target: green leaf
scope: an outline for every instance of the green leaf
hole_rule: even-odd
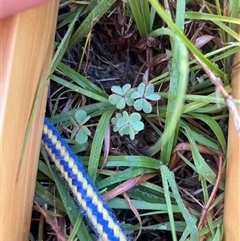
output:
[[[141,120],[141,115],[138,113],[132,113],[129,117],[129,115],[125,110],[122,114],[118,112],[114,118],[112,118],[111,122],[114,126],[113,130],[116,132],[118,131],[121,136],[129,134],[129,135],[132,140],[135,138],[135,133],[136,135],[139,131],[143,130],[144,126],[143,122]]]
[[[209,182],[214,185],[216,180],[216,175],[201,155],[196,145],[196,143],[194,139],[192,137],[192,132],[190,128],[188,127],[184,127],[185,131],[185,135],[186,135],[190,143],[192,152],[193,159],[195,166],[197,169],[197,173],[202,176]]]
[[[79,73],[68,66],[61,62],[60,62],[57,67],[57,69],[67,77],[74,81],[76,83],[82,88],[92,92],[105,98],[107,98],[107,94],[101,89],[91,81],[83,76]]]
[[[119,118],[117,122],[117,126],[120,128],[128,124],[129,122],[127,117],[127,119],[124,117],[120,118]]]
[[[65,185],[67,184],[63,182],[62,177],[60,178],[52,168],[52,172],[56,185],[57,185],[57,189],[60,195],[67,214],[72,224],[74,227],[78,219],[81,218],[81,220],[83,220],[83,218],[80,212],[79,213],[79,208],[75,203],[73,199],[69,193],[69,188]],[[87,241],[91,241],[92,239],[89,234],[88,230],[83,221],[82,221],[81,222],[80,226],[77,232],[77,235],[80,240]]]
[[[140,131],[141,130],[144,128],[144,125],[142,121],[141,120],[141,115],[138,113],[132,113],[129,118],[129,121],[134,130],[137,131],[136,127],[139,127],[137,128],[141,127]]]
[[[146,0],[147,1],[143,0],[145,1],[139,1],[141,13],[146,29],[147,33],[146,31],[147,34],[150,33],[150,32],[152,28],[151,20],[152,20],[150,15],[151,15],[149,7],[150,7],[148,1]]]
[[[134,206],[139,210],[156,210],[163,211],[160,213],[167,213],[168,210],[166,209],[168,208],[166,204],[148,202],[140,200],[136,200],[132,199],[131,201]],[[108,206],[111,208],[122,209],[129,209],[129,205],[125,199],[115,198],[108,202]],[[174,213],[179,213],[179,209],[177,205],[172,205],[173,214]]]
[[[137,0],[129,0],[129,2],[132,12],[133,16],[138,28],[138,30],[141,36],[147,35],[147,31],[146,26],[143,20],[143,17],[141,13],[139,8],[139,4]]]
[[[131,130],[131,127],[128,125],[124,125],[124,126],[120,128],[119,133],[121,136],[125,135],[130,134]]]
[[[60,211],[64,212],[66,211],[64,206],[62,202],[59,198],[57,198],[49,191],[43,186],[38,182],[36,182],[35,192],[37,196],[39,196],[41,199],[41,203],[44,199],[44,203],[46,203],[52,206],[57,206]]]
[[[78,10],[75,15],[72,22],[70,23],[67,31],[59,46],[58,45],[57,50],[54,55],[51,64],[51,72],[50,70],[49,75],[53,73],[60,62],[67,49],[67,47],[69,43],[72,32],[74,28],[75,23],[77,22],[78,18],[81,13],[81,9],[78,9]]]
[[[143,108],[144,103],[144,99],[137,99],[134,103],[134,107],[137,111],[141,111]]]
[[[125,94],[131,89],[131,85],[129,84],[125,84],[122,88],[122,93]]]
[[[75,118],[79,126],[75,126],[73,129],[71,137],[75,137],[76,142],[82,145],[86,143],[88,139],[88,136],[92,134],[91,133],[89,129],[85,126],[83,126],[90,118],[84,110],[77,110],[75,114]]]
[[[150,95],[154,92],[154,88],[153,84],[148,84],[146,87],[145,93],[145,97],[149,96]]]
[[[111,104],[115,105],[118,109],[122,109],[125,108],[126,104],[126,103],[123,97],[120,96],[116,94],[111,94],[108,99]]]
[[[121,96],[124,94],[123,89],[124,87],[121,88],[120,86],[112,86],[111,90],[112,92],[117,94]]]
[[[133,129],[132,127],[131,129],[129,125],[129,135],[131,140],[134,140],[135,136],[135,134],[139,133],[138,132],[134,130]]]
[[[129,116],[131,117],[129,118],[131,123],[137,122],[141,120],[141,116],[137,113],[133,113]]]
[[[75,114],[75,118],[79,125],[82,125],[86,123],[90,118],[91,117],[86,115],[88,114],[83,110],[78,110]]]
[[[81,129],[80,128],[79,126],[75,126],[72,130],[71,134],[71,138],[72,140],[75,136],[76,137],[77,132]]]
[[[177,240],[175,226],[174,221],[174,217],[173,213],[172,204],[170,196],[170,192],[168,182],[168,178],[164,171],[168,168],[164,165],[161,165],[160,169],[161,171],[162,180],[164,191],[165,198],[168,212],[168,216],[170,221],[171,230],[172,234],[172,239],[175,241]]]
[[[143,122],[137,121],[139,122],[134,123],[133,127],[136,132],[140,131],[144,129],[144,125]]]
[[[105,135],[107,127],[109,124],[110,119],[114,111],[115,110],[111,110],[104,113],[103,114],[100,119],[95,133],[94,136],[92,144],[89,161],[88,170],[89,175],[93,181],[95,183],[98,166],[100,160],[100,156],[102,149],[103,142]]]
[[[151,94],[147,96],[146,95],[146,99],[153,100],[151,101],[156,101],[160,99],[160,98],[159,94],[154,93],[152,94]]]
[[[113,94],[110,95],[108,99],[111,104],[115,105],[118,109],[124,109],[127,103],[129,106],[132,106],[134,101],[131,97],[131,95],[134,90],[135,89],[131,89],[131,85],[129,84],[125,84],[123,87],[115,86],[114,85],[111,89],[113,93]]]
[[[131,94],[132,99],[138,99],[134,101],[134,107],[137,111],[141,111],[142,110],[146,113],[150,113],[152,112],[152,108],[151,104],[145,99],[154,100],[159,100],[160,98],[159,94],[154,93],[154,88],[153,84],[148,84],[142,83],[136,88],[138,89]]]
[[[145,91],[146,87],[147,86],[143,83],[139,84],[139,86],[137,87],[137,91],[142,95],[140,96],[144,96]]]
[[[173,47],[174,51],[172,63],[172,70],[170,79],[169,94],[168,102],[167,106],[166,119],[165,127],[162,139],[161,155],[161,159],[168,163],[170,159],[171,154],[173,147],[176,143],[176,137],[178,133],[179,126],[179,122],[183,111],[184,100],[187,87],[188,77],[188,53],[186,48],[182,42],[175,36]]]
[[[84,131],[82,127],[78,132],[75,137],[76,141],[80,144],[82,144],[86,143],[88,139],[88,136]]]
[[[131,96],[132,94],[135,90],[135,88],[132,88],[126,93],[125,98],[126,102],[128,106],[133,106],[134,102],[134,100]]]
[[[131,98],[134,99],[141,98],[142,96],[142,94],[138,91],[136,91],[132,93]]]
[[[204,57],[204,56],[194,45],[183,33],[182,31],[173,21],[167,14],[165,10],[159,3],[157,0],[148,0],[152,6],[153,6],[160,17],[168,24],[169,28],[173,31],[175,36],[178,37],[179,37],[179,44],[180,42],[183,44],[195,55],[203,62],[214,72],[221,77],[224,78],[225,74],[224,72],[220,70],[217,66],[208,59]],[[151,33],[150,36],[152,36]]]
[[[90,136],[91,134],[90,130],[85,126],[82,126],[81,130],[83,130],[83,131],[86,135]]]
[[[60,84],[60,85],[64,86],[73,91],[81,94],[88,97],[96,100],[102,102],[108,102],[108,100],[105,96],[98,94],[95,93],[97,92],[90,91],[86,89],[81,88],[80,86],[75,84],[71,83],[68,81],[55,75],[51,75],[51,80],[55,81],[55,82]]]
[[[174,224],[173,216],[170,211],[172,209],[172,205],[167,195],[168,195],[168,183],[171,188],[172,192],[174,196],[178,206],[186,223],[191,236],[191,241],[199,240],[198,239],[199,235],[198,234],[198,230],[196,226],[196,224],[195,217],[191,215],[184,204],[179,192],[178,189],[173,172],[170,171],[167,166],[163,165],[161,165],[161,171],[163,182],[163,184],[165,192],[164,192],[168,207],[171,226],[174,230],[175,225]]]
[[[122,172],[114,172],[106,169],[104,174],[108,176],[107,177],[98,181],[95,186],[99,189],[101,189],[109,187],[113,184],[117,184],[124,181],[137,176],[148,173],[153,173],[151,172],[156,171],[154,169],[138,167],[130,167],[126,169],[121,171]]]
[[[118,109],[122,109],[125,108],[126,104],[125,100],[122,98],[121,97],[117,103],[116,102],[116,106]]]
[[[110,156],[107,158],[106,167],[112,168],[121,167],[131,167],[129,166],[136,167],[141,167],[152,168],[158,170],[159,170],[160,164],[163,162],[156,159],[150,157],[140,156],[133,156],[131,155],[127,156],[121,155],[123,156]],[[89,164],[89,157],[82,157],[82,161],[84,166],[90,165]],[[101,163],[99,163],[99,166],[101,166]]]
[[[151,113],[152,109],[152,107],[150,103],[144,99],[137,99],[134,103],[134,108],[139,111],[143,110],[145,113]]]
[[[221,128],[217,122],[211,117],[203,114],[199,114],[191,113],[192,116],[198,118],[198,119],[203,121],[204,122],[209,126],[216,136],[218,140],[221,145],[223,152],[226,152],[227,146],[226,142],[226,138],[225,138]]]
[[[117,0],[100,0],[102,1],[98,1],[98,3],[94,8],[87,16],[83,21],[77,30],[71,38],[69,44],[68,48],[71,49],[77,45],[91,30],[93,27],[107,11],[115,2]]]
[[[122,117],[123,115],[121,113],[117,113],[111,120],[111,122],[114,127],[114,132],[117,132],[122,126],[120,122],[119,124],[119,121]]]

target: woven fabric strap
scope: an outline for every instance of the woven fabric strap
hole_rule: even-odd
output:
[[[42,142],[46,150],[57,168],[61,173],[68,184],[72,192],[75,197],[80,208],[91,224],[99,239],[103,241],[127,241],[127,239],[120,228],[117,221],[114,216],[112,212],[103,200],[87,174],[79,160],[79,158],[74,154],[55,128],[50,122],[49,120],[45,118],[42,138]]]

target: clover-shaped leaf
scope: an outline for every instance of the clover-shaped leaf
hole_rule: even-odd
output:
[[[154,88],[153,84],[148,84],[146,87],[145,93],[144,97],[147,99],[154,101],[156,101],[160,99],[160,98],[159,94],[155,93],[154,92]]]
[[[131,114],[129,118],[129,121],[133,128],[135,132],[138,131],[139,131],[143,130],[144,126],[143,122],[141,120],[141,115],[139,113],[135,113],[135,112]]]
[[[90,130],[85,126],[82,126],[90,119],[90,115],[89,117],[86,112],[82,110],[78,110],[75,114],[75,118],[76,122],[72,123],[74,124],[73,132],[72,130],[72,136],[75,136],[75,140],[80,144],[83,144],[87,142],[88,138],[91,134]]]
[[[132,88],[126,93],[125,98],[126,102],[128,106],[133,106],[134,102],[134,100],[131,96],[132,94],[135,90],[135,88]]]
[[[155,101],[160,99],[160,96],[156,93],[154,93],[154,88],[153,84],[148,84],[146,85],[145,83],[141,83],[137,88],[137,90],[132,93],[131,97],[134,99],[143,98],[151,100],[155,100]]]
[[[146,84],[142,83],[136,88],[138,89],[134,92],[133,93],[131,97],[134,99],[140,98],[144,97],[145,89],[145,85]]]
[[[142,110],[146,113],[151,113],[152,111],[152,105],[145,99],[140,98],[142,99],[137,99],[134,103],[134,107],[137,111],[141,111]]]
[[[87,142],[88,138],[88,136],[92,135],[91,134],[90,130],[87,127],[83,126],[82,126],[77,133],[75,137],[75,139],[79,144],[83,144]]]
[[[119,120],[120,118],[121,120],[122,114],[121,113],[117,113],[116,116],[111,119],[111,122],[113,126],[114,126],[113,131],[116,132],[121,128],[121,124],[120,126],[118,122]]]
[[[136,100],[135,101],[134,104],[134,108],[139,111],[142,110],[146,113],[150,113],[152,111],[152,107],[148,100],[152,101],[156,101],[160,99],[160,96],[156,93],[154,93],[154,88],[153,84],[147,84],[141,83],[137,88],[137,90],[132,93],[131,97]]]
[[[131,97],[132,94],[135,90],[131,88],[131,85],[129,84],[125,84],[123,87],[115,86],[114,85],[111,89],[113,93],[113,94],[110,95],[108,99],[111,104],[115,105],[118,109],[122,109],[125,108],[126,104],[129,106],[132,106],[134,102],[134,101]]]
[[[111,123],[112,123],[114,127],[113,129],[116,133],[118,131],[121,136],[126,135],[128,134],[132,140],[134,139],[136,134],[140,131],[143,130],[144,126],[143,122],[141,120],[141,115],[138,113],[132,113],[129,117],[129,115],[125,110],[122,114],[117,112],[116,117],[112,118]]]
[[[91,117],[86,115],[88,114],[83,110],[78,110],[77,112],[76,110],[75,117],[75,118],[78,124],[81,125],[85,124],[90,118]]]
[[[116,94],[111,94],[109,97],[109,102],[114,105],[119,109],[121,109],[125,108],[126,104],[124,97],[120,96]]]

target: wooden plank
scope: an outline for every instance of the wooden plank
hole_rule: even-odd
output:
[[[228,135],[227,162],[226,175],[225,197],[224,200],[224,213],[223,217],[224,227],[224,241],[239,241],[240,233],[240,170],[240,135],[237,133],[232,114],[230,112],[229,116]],[[233,58],[231,80],[232,92],[231,94],[234,99],[240,99],[240,52],[237,52]],[[237,24],[236,29],[237,33],[240,33],[240,26]],[[240,105],[237,105],[238,113],[240,116]],[[240,14],[238,14],[238,18],[240,19]]]
[[[20,163],[20,159],[23,146],[26,129],[36,93],[40,82],[43,78],[51,58],[52,54],[58,5],[58,1],[54,0],[37,8],[26,11],[11,17],[0,20],[0,36],[1,56],[0,71],[1,75],[0,82],[1,98],[0,107],[1,113],[0,117],[1,129],[0,152],[1,173],[0,186],[1,190],[0,203],[1,226],[0,228],[1,240],[28,240],[33,198],[37,168],[43,121],[45,110],[47,86],[43,92],[33,122],[27,144],[26,150],[20,170],[18,175],[18,170]]]
[[[240,137],[236,130],[233,119],[233,117],[230,112],[229,121],[229,125],[227,157],[226,182],[225,190],[224,209],[224,219],[225,241],[239,241],[240,233]],[[231,82],[232,88],[232,94],[233,98],[240,99],[240,51],[234,56],[233,65],[232,78]],[[237,106],[240,115],[240,105]]]

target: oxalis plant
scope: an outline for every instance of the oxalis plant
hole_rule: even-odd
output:
[[[145,113],[152,113],[152,106],[150,101],[157,101],[160,99],[160,95],[154,92],[154,88],[153,84],[149,84],[141,83],[138,87],[132,88],[130,84],[126,84],[121,87],[119,86],[113,86],[111,89],[112,93],[108,99],[111,104],[115,106],[119,110],[116,114],[111,120],[113,127],[113,132],[118,132],[121,136],[125,135],[129,135],[131,140],[133,140],[138,132],[144,129],[144,124],[141,120],[141,114],[137,112],[132,112],[129,114],[126,110],[122,110],[128,107],[133,107],[137,111],[142,111]],[[72,133],[72,138],[75,137],[75,139],[79,144],[83,144],[87,142],[88,138],[91,134],[90,130],[88,128],[85,124],[90,118],[84,110],[78,110],[75,114],[75,120],[71,119],[74,126]]]
[[[113,93],[108,98],[109,102],[117,107],[120,111],[127,106],[133,106],[136,111],[142,111],[145,113],[152,113],[152,106],[150,101],[156,101],[160,99],[159,94],[155,93],[153,84],[148,84],[142,83],[136,88],[132,88],[130,84],[126,84],[121,87],[117,86],[113,86],[111,89]],[[130,114],[125,110],[122,112],[117,112],[114,118],[112,118],[111,122],[113,126],[113,131],[118,132],[121,136],[125,135],[129,135],[132,140],[134,139],[136,134],[144,128],[144,124],[141,120],[141,115],[136,112]]]
[[[75,122],[73,119],[71,120],[73,124],[74,127],[72,131],[71,138],[75,137],[76,142],[77,142],[80,144],[85,144],[88,140],[88,136],[92,135],[91,134],[91,133],[87,126],[85,125],[84,125],[90,118],[84,110],[78,110],[75,114]]]

